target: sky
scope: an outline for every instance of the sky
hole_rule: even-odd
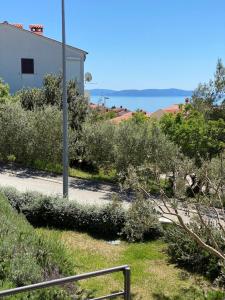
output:
[[[66,6],[66,20],[67,43],[85,50],[89,53],[85,63],[85,71],[92,72],[93,82],[87,88],[130,89],[163,88],[177,88],[190,90],[195,89],[199,82],[206,82],[213,76],[218,58],[222,58],[225,64],[225,0],[85,0],[65,0]],[[5,1],[1,0],[1,22],[6,20],[10,23],[22,23],[26,29],[32,23],[44,24],[44,35],[61,41],[61,0],[9,0]]]

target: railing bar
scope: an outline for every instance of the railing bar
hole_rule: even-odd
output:
[[[118,292],[110,295],[102,296],[102,297],[87,299],[90,300],[96,300],[111,299],[119,296],[123,296],[126,294],[123,292]]]
[[[125,300],[129,300],[131,299],[130,284],[130,268],[128,267],[126,267],[123,272],[124,274],[124,298]]]
[[[95,277],[112,273],[120,271],[122,271],[128,267],[129,266],[125,265],[123,266],[122,266],[106,269],[93,272],[85,273],[84,274],[67,277],[39,283],[21,287],[16,288],[7,290],[0,292],[0,297],[12,295],[23,292],[25,292],[42,288],[46,288],[52,286],[64,284],[71,282],[87,279],[93,277]]]

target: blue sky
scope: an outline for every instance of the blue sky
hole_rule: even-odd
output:
[[[200,81],[207,81],[213,76],[217,59],[221,57],[225,63],[225,0],[85,0],[65,0],[66,4],[67,30],[67,43],[82,48],[89,52],[84,68],[92,73],[94,84],[88,87],[93,88],[128,89],[165,88],[173,87],[187,89],[194,89]],[[40,23],[45,25],[45,35],[60,40],[61,36],[60,11],[61,0],[9,0],[1,2],[1,21],[6,20],[13,23],[23,23],[27,28],[30,23]]]

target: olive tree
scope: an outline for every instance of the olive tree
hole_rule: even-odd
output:
[[[83,128],[82,135],[82,146],[84,150],[84,159],[92,163],[98,167],[102,167],[106,170],[113,167],[115,162],[114,161],[115,133],[116,129],[114,125],[108,122],[98,122],[94,123],[86,122]]]
[[[7,159],[7,156],[11,155],[15,155],[19,161],[29,160],[32,155],[32,127],[31,123],[32,117],[31,112],[24,111],[19,103],[14,104],[10,103],[0,105],[0,153],[2,159]]]
[[[7,103],[0,106],[0,149],[1,159],[6,160],[8,156],[13,155],[15,156],[17,162],[25,163],[34,162],[35,160],[39,160],[52,163],[61,163],[62,141],[62,112],[55,107],[48,106],[40,109],[36,109],[33,111],[27,111],[23,109],[19,103]]]
[[[194,91],[191,99],[191,103],[195,109],[203,113],[207,119],[215,119],[224,118],[225,114],[225,68],[220,58],[217,63],[216,70],[213,80],[211,80],[207,83],[200,83]]]
[[[166,167],[161,168],[161,163],[156,162],[146,164],[138,168],[130,167],[126,181],[126,186],[131,187],[140,192],[144,193],[147,197],[154,205],[159,214],[177,226],[181,228],[203,249],[220,259],[225,267],[225,255],[224,250],[217,240],[218,232],[221,239],[225,242],[225,158],[223,153],[210,161],[204,161],[200,168],[196,167],[195,163],[178,152],[174,152],[174,155],[166,158],[170,160],[170,164],[166,164]],[[173,191],[173,196],[169,197],[162,186],[160,180],[163,174],[163,179],[172,177]],[[153,198],[150,192],[148,183],[149,177],[154,178],[160,190],[160,198]],[[202,237],[198,230],[202,228],[208,234]],[[158,171],[156,174],[153,170],[157,167]]]

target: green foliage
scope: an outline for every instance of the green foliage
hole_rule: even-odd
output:
[[[117,115],[115,111],[107,111],[104,115],[104,119],[106,120],[109,119],[107,120],[115,118]]]
[[[154,295],[154,299],[157,300],[191,300],[189,299],[198,300],[224,300],[225,293],[222,291],[215,290],[209,291],[205,291],[201,289],[194,287],[190,287],[192,288],[184,288],[182,289],[180,294],[176,295],[171,297],[163,294],[164,293],[155,293]]]
[[[213,81],[211,80],[207,86],[206,84],[205,97],[202,97],[204,101],[206,97],[208,103],[213,104],[217,103],[217,102],[222,100],[222,102],[224,101],[225,87],[225,69],[221,59],[218,59],[216,70]],[[195,96],[197,95],[195,94],[194,94]]]
[[[126,237],[127,240],[131,242],[138,241],[143,241],[148,235],[152,238],[154,237],[154,233],[157,237],[160,235],[159,224],[156,214],[153,207],[152,203],[145,199],[139,194],[136,199],[127,212],[127,216],[124,228],[123,228],[122,232]]]
[[[12,154],[7,156],[7,161],[11,163],[15,162],[16,160],[16,159],[15,155]]]
[[[161,125],[164,132],[171,140],[178,145],[183,153],[190,158],[194,158],[197,164],[199,165],[202,159],[210,159],[215,156],[222,152],[225,146],[225,121],[221,119],[217,120],[209,120],[209,121],[204,118],[203,114],[192,109],[187,112],[183,112],[176,115],[168,114],[163,117],[161,121]]]
[[[6,199],[0,194],[0,219],[1,223],[0,234],[0,289],[5,289],[34,283],[56,277],[72,275],[74,268],[74,263],[69,258],[64,247],[60,242],[36,233],[31,225],[30,226],[21,214],[19,215],[12,209]],[[75,288],[71,289],[70,293],[60,288],[52,288],[50,289],[23,294],[9,298],[12,299],[56,299],[60,300],[67,299],[73,299],[71,295],[75,293]]]
[[[83,123],[85,122],[88,114],[88,98],[81,95],[80,95],[76,85],[76,81],[70,81],[68,84],[67,91],[68,111],[69,109],[70,124],[71,128],[79,133],[81,132]]]
[[[13,154],[20,161],[24,161],[30,158],[30,147],[32,139],[31,120],[31,112],[25,112],[18,103],[14,104],[8,103],[0,106],[0,133],[1,131],[0,140],[0,152],[3,158],[3,159],[7,160],[7,156]]]
[[[0,103],[5,103],[10,97],[10,92],[9,85],[4,83],[4,82],[0,77]]]
[[[152,134],[152,127],[148,125],[148,123],[124,122],[122,122],[117,128],[116,132],[114,149],[115,165],[117,172],[122,174],[127,172],[128,166],[139,166],[143,164],[148,158],[150,150],[152,139],[151,140]]]
[[[217,282],[223,284],[225,283],[223,277],[224,276],[222,266],[217,258],[203,249],[199,248],[195,241],[185,233],[185,231],[179,228],[174,226],[169,226],[165,232],[165,238],[168,243],[168,253],[172,261],[182,267],[184,267],[191,271],[197,272],[203,274],[212,280],[217,280]],[[207,233],[205,229],[200,227],[197,228],[195,224],[194,226],[193,224],[195,232],[201,236],[204,240],[209,242]],[[217,241],[222,248],[224,248],[224,244],[220,237],[219,232],[217,235]]]
[[[56,76],[58,75],[49,74],[45,76],[43,80],[43,87],[42,89],[44,105],[49,105],[53,106],[62,107],[62,75]]]
[[[38,108],[43,108],[47,106],[53,106],[60,110],[62,109],[62,76],[60,75],[49,74],[44,77],[43,82],[43,86],[39,89],[35,88],[31,89],[24,89],[18,92],[17,96],[20,100],[21,106],[26,110],[34,110]],[[69,81],[67,85],[67,97],[68,107],[70,118],[70,125],[72,129],[79,131],[81,130],[82,124],[86,119],[88,111],[88,99],[82,96],[79,92],[75,81]]]
[[[158,223],[157,225],[156,218],[152,215],[153,211],[147,203],[138,201],[128,212],[123,208],[121,203],[117,200],[116,200],[109,204],[101,206],[82,205],[74,201],[69,201],[61,198],[45,196],[37,193],[20,193],[11,188],[1,188],[0,190],[7,198],[12,206],[24,214],[30,223],[35,226],[45,226],[62,229],[77,230],[87,232],[104,238],[111,239],[121,236],[121,232],[125,238],[133,241],[141,239],[146,235],[153,238],[159,234]],[[134,224],[135,222],[140,220],[141,223],[139,227]],[[142,217],[141,215],[147,207],[148,209]]]
[[[214,79],[209,81],[209,83],[199,84],[198,88],[194,92],[192,96],[191,103],[196,110],[202,113],[206,119],[212,119],[217,120],[224,117],[225,111],[225,105],[224,107],[225,99],[225,68],[220,58],[217,63],[216,70],[214,77]]]
[[[85,124],[83,131],[83,139],[82,141],[85,152],[84,159],[89,161],[102,168],[106,169],[115,169],[119,178],[123,181],[130,167],[140,167],[147,163],[156,164],[156,161],[162,167],[162,171],[167,170],[171,164],[167,157],[169,156],[173,157],[177,150],[173,143],[169,142],[161,130],[157,123],[149,122],[144,122],[128,121],[115,125],[109,122],[98,122],[93,124],[89,123]]]
[[[214,80],[210,80],[208,84],[200,84],[193,94],[190,104],[183,106],[181,112],[175,115],[167,114],[161,119],[161,125],[164,132],[169,138],[172,141],[177,144],[185,155],[190,158],[194,158],[197,165],[200,166],[202,160],[210,160],[215,156],[224,151],[225,145],[225,107],[224,105],[225,101],[224,97],[225,93],[225,69],[221,60],[218,60],[216,71],[214,78]]]
[[[46,162],[57,163],[61,162],[62,152],[62,113],[55,107],[50,107],[48,106],[41,110],[37,110],[31,113],[32,118],[31,121],[31,127],[32,131],[31,133],[32,137],[30,143],[30,153],[33,153],[31,158],[33,161],[38,159],[42,160]]]
[[[58,174],[62,174],[63,170],[63,165],[58,163],[46,162],[42,160],[38,159],[34,161],[31,166],[36,169],[39,170],[51,172]]]
[[[33,110],[39,107],[43,106],[43,94],[41,89],[35,88],[31,88],[33,89],[23,89],[17,92],[16,96],[19,98],[22,108],[24,108],[26,110]]]
[[[7,159],[10,155],[14,155],[17,161],[26,164],[39,160],[51,163],[56,163],[61,162],[62,144],[62,114],[56,107],[45,107],[41,110],[29,111],[24,111],[19,103],[11,104],[0,105],[0,129],[1,133],[0,140],[0,152],[3,159],[7,161]]]
[[[132,118],[126,121],[127,122],[132,122],[139,123],[137,124],[143,123],[149,120],[149,119],[146,115],[146,113],[141,110],[137,110],[134,114],[133,112]]]
[[[15,121],[10,121],[16,124],[18,114],[20,114],[20,124],[27,125],[27,129],[20,133],[29,141],[22,143],[16,143],[17,147],[16,152],[20,151],[21,144],[23,144],[23,157],[15,154],[19,162],[31,163],[37,160],[41,160],[45,163],[61,163],[62,139],[62,76],[50,74],[44,77],[42,88],[24,89],[18,92],[16,96],[19,100],[20,105],[18,104],[12,108],[11,116]],[[82,127],[88,115],[88,99],[80,94],[75,81],[70,81],[67,85],[67,97],[69,114],[70,134],[69,144],[70,156],[71,161],[77,160],[81,157],[83,150],[80,142],[81,138]],[[14,140],[14,133],[12,133],[9,143],[9,148]],[[9,124],[7,125],[9,132],[14,129]],[[3,110],[9,110],[8,107],[2,107]],[[5,151],[2,152],[3,156],[5,155]],[[28,149],[30,145],[32,149]]]
[[[112,167],[114,162],[114,153],[115,129],[116,131],[115,125],[107,122],[99,122],[92,124],[89,122],[84,125],[82,135],[82,142],[85,153],[84,155],[84,159],[91,162],[96,165],[100,168],[103,167],[106,169]]]
[[[117,117],[117,113],[114,111],[104,107],[98,106],[100,107],[98,107],[94,109],[90,109],[88,116],[88,121],[89,123],[93,123],[105,121],[110,120],[116,117]]]
[[[45,105],[55,106],[59,108],[62,106],[62,77],[60,74],[59,76],[51,74],[49,74],[44,77],[43,82],[43,87],[39,89],[37,88],[30,88],[23,89],[17,92],[17,96],[19,99],[22,107],[26,110],[33,110],[42,107],[47,106]]]

